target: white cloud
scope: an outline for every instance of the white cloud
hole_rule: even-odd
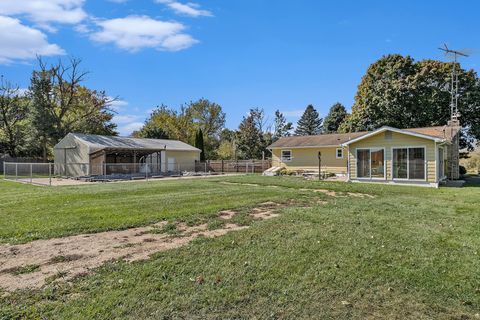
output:
[[[50,23],[75,24],[80,22],[87,17],[87,13],[83,9],[84,0],[0,0],[0,15],[11,16],[24,16],[41,27],[46,29],[49,31],[54,31],[54,28],[50,26]]]
[[[133,122],[126,125],[118,127],[118,130],[121,136],[127,136],[131,135],[134,131],[141,129],[141,127],[145,124],[142,122]]]
[[[303,114],[305,110],[303,109],[298,109],[300,110],[296,110],[282,111],[281,112],[285,117],[300,118]]]
[[[117,128],[120,134],[120,135],[125,136],[130,135],[133,131],[138,130],[145,124],[141,121],[143,117],[138,115],[132,115],[126,114],[128,115],[115,115],[112,120],[113,122],[117,124]]]
[[[160,50],[176,51],[185,49],[199,42],[188,34],[183,33],[185,26],[177,22],[170,22],[153,19],[147,16],[126,16],[128,17],[105,20],[99,20],[94,23],[101,29],[90,34],[90,38],[94,41],[101,43],[111,43],[122,49],[134,52],[144,48],[154,48]]]
[[[110,108],[115,111],[117,112],[127,106],[128,106],[129,103],[127,101],[123,100],[113,100],[116,99],[112,97],[108,97],[109,100],[113,102],[110,103]]]
[[[64,50],[57,45],[49,43],[45,34],[38,30],[24,25],[17,19],[0,15],[0,64],[5,63],[9,63],[15,60],[26,60],[34,58],[38,55],[49,56],[61,55],[65,54]]]
[[[190,2],[185,4],[177,1],[171,0],[156,0],[157,3],[165,4],[166,5],[176,13],[178,14],[185,15],[193,17],[206,16],[213,16],[213,15],[210,11],[206,10],[202,10],[198,4],[194,3],[190,3]]]

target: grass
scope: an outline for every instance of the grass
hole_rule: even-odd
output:
[[[39,270],[39,265],[31,264],[33,265],[26,265],[24,266],[11,269],[8,270],[8,273],[10,273],[14,275],[19,275],[31,273],[36,271]]]
[[[111,262],[90,275],[75,280],[72,285],[55,283],[42,290],[17,292],[0,299],[0,319],[46,318],[51,319],[251,319],[290,319],[294,318],[329,319],[375,318],[388,319],[475,319],[480,309],[480,188],[472,186],[460,189],[435,189],[306,181],[294,178],[273,178],[246,176],[194,181],[132,183],[66,188],[42,188],[0,182],[0,232],[2,241],[26,242],[32,239],[137,226],[166,219],[172,224],[176,221],[201,220],[213,228],[218,223],[213,214],[221,209],[233,209],[243,212],[261,202],[295,199],[298,204],[281,210],[278,218],[252,224],[250,228],[213,239],[199,238],[185,247],[157,254],[148,261],[129,263],[119,261]],[[328,189],[340,192],[360,192],[375,195],[374,199],[350,197],[335,198],[303,190],[317,188]],[[33,211],[19,199],[21,194],[30,205]],[[317,205],[315,199],[327,200],[327,204]],[[242,185],[242,183],[260,184],[264,187]],[[20,225],[20,231],[11,229]],[[238,184],[221,184],[225,181]]]

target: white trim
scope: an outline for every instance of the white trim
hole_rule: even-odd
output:
[[[416,146],[397,146],[391,147],[391,181],[405,181],[420,182],[424,182],[428,181],[428,170],[427,151],[427,147],[424,145],[420,145]],[[410,168],[409,149],[411,149],[412,148],[423,148],[424,150],[424,179],[409,179],[410,174]],[[407,149],[407,178],[394,178],[393,171],[394,166],[393,165],[394,156],[393,155],[393,150],[395,149]]]
[[[385,126],[359,137],[356,138],[342,144],[342,146],[346,146],[350,144],[381,133],[385,131],[390,131],[403,134],[422,138],[435,141],[436,142],[441,142],[445,141],[445,139],[435,138],[435,137],[414,132],[387,126]]]
[[[410,180],[404,181],[395,181],[389,180],[385,181],[373,180],[360,180],[354,179],[350,181],[356,183],[365,183],[391,185],[405,186],[424,187],[428,187],[439,188],[439,183],[432,183],[420,181],[414,181]],[[413,181],[410,184],[409,181]]]
[[[356,179],[362,181],[378,181],[387,180],[386,169],[386,152],[385,147],[366,147],[364,148],[356,148],[355,150],[356,162]],[[371,164],[371,156],[372,150],[376,151],[383,150],[383,154],[384,160],[383,158],[384,165],[383,163],[384,171],[383,169],[384,177],[372,177]],[[359,177],[358,174],[358,150],[369,150],[369,170],[370,176],[368,177]]]
[[[336,159],[343,159],[344,157],[344,149],[340,147],[341,148],[336,148],[335,153]],[[341,152],[341,157],[338,156],[338,151],[340,150]]]
[[[281,149],[280,157],[280,161],[285,163],[286,162],[291,162],[293,158],[293,154],[292,150],[286,149]],[[288,161],[285,157],[284,159],[283,152],[285,151],[290,152],[290,158],[289,156]]]

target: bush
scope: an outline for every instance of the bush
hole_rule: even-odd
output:
[[[459,166],[459,171],[460,175],[465,175],[467,172],[466,168],[463,166]]]

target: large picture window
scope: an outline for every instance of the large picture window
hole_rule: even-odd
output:
[[[421,180],[425,180],[425,147],[413,147],[411,148],[394,148],[393,151],[392,167],[393,173],[393,178],[396,179]]]
[[[371,178],[378,179],[385,178],[385,158],[384,149],[374,148],[370,149],[357,149],[357,178]]]

